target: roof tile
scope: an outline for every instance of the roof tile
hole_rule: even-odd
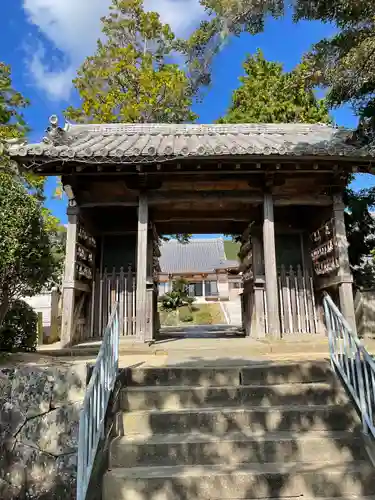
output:
[[[214,124],[210,125],[188,124],[104,124],[100,125],[67,125],[64,129],[52,130],[42,143],[25,145],[11,145],[9,150],[12,157],[42,155],[50,157],[64,156],[70,158],[100,157],[113,156],[132,160],[149,158],[153,162],[163,157],[191,157],[231,155],[325,155],[338,156],[345,155],[375,157],[375,151],[370,149],[350,146],[346,141],[351,135],[351,131],[320,124]]]

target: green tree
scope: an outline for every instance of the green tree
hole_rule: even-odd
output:
[[[222,44],[222,39],[245,32],[255,34],[264,31],[265,19],[269,16],[276,18],[283,16],[287,8],[291,8],[295,22],[303,20],[331,23],[337,27],[337,33],[329,38],[325,38],[315,45],[304,59],[304,75],[310,79],[311,84],[320,86],[327,91],[326,100],[328,106],[332,108],[347,104],[351,105],[359,120],[359,126],[354,138],[369,143],[375,142],[375,3],[371,0],[337,0],[333,1],[319,0],[244,0],[240,2],[236,0],[201,0],[207,11],[208,20],[198,28],[191,38],[191,43],[197,47],[197,51],[191,50],[192,56],[200,62],[210,60],[211,56]],[[209,69],[205,68],[206,74]]]
[[[375,189],[364,189],[357,193],[348,188],[344,192],[344,199],[347,209],[345,216],[345,220],[349,246],[349,258],[356,286],[361,287],[372,287],[375,283],[375,270],[374,259],[370,258],[375,256],[375,220],[370,211],[375,204]]]
[[[0,141],[4,142],[6,139],[17,139],[24,136],[27,131],[28,130],[21,111],[28,105],[28,101],[22,95],[22,94],[13,89],[12,85],[11,72],[10,67],[1,62],[0,63],[0,136]]]
[[[144,11],[142,0],[112,0],[109,15],[102,19],[103,31],[106,41],[98,41],[96,53],[92,56],[88,57],[79,70],[74,84],[81,98],[81,106],[77,108],[69,107],[66,111],[66,116],[74,121],[101,123],[123,122],[132,123],[163,122],[167,123],[191,121],[196,117],[191,111],[192,91],[188,77],[178,64],[173,63],[179,44],[169,26],[161,22],[157,13]]]
[[[58,279],[59,267],[59,260],[52,243],[50,234],[47,230],[48,225],[43,217],[41,202],[34,196],[30,194],[22,183],[14,175],[4,172],[0,176],[0,326],[13,302],[19,298],[33,295],[40,292],[48,283]]]
[[[317,99],[313,89],[305,76],[305,65],[300,65],[290,72],[284,72],[282,64],[266,60],[259,49],[255,55],[249,55],[244,64],[245,76],[240,77],[241,86],[233,92],[232,103],[226,115],[219,120],[220,123],[291,123],[295,122],[312,123],[330,123],[331,121],[327,107],[323,99]]]
[[[20,93],[13,89],[10,68],[0,62],[0,237],[0,326],[9,309],[16,299],[37,293],[49,282],[59,281],[63,257],[63,239],[64,229],[50,211],[43,206],[44,198],[44,178],[19,170],[6,153],[10,143],[23,140],[28,129],[22,114],[23,109],[28,105],[28,101]]]
[[[337,0],[333,2],[328,2],[321,0],[312,0],[306,3],[301,0],[295,6],[295,20],[316,20],[333,23],[337,26],[338,32],[333,37],[324,39],[317,43],[306,56],[306,62],[309,66],[311,81],[327,90],[327,101],[330,107],[338,107],[349,103],[360,120],[360,125],[357,131],[357,138],[368,143],[374,143],[375,121],[375,3],[371,0]]]
[[[10,144],[23,139],[25,135],[29,130],[24,119],[23,110],[29,105],[29,101],[19,92],[12,87],[11,68],[0,61],[0,170],[10,171],[18,176],[27,187],[36,195],[41,197],[43,192],[44,184],[44,178],[31,173],[21,172],[11,163],[7,154],[7,150]]]
[[[189,297],[188,292],[188,283],[184,278],[179,278],[174,280],[172,284],[172,290],[161,297],[161,309],[167,311],[178,311],[182,307],[186,305],[190,307],[195,300],[193,297]]]

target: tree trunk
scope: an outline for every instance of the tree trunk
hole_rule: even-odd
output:
[[[6,315],[9,309],[9,296],[5,289],[3,291],[2,295],[3,299],[2,302],[0,304],[0,328],[1,328]]]

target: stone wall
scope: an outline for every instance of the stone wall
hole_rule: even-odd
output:
[[[67,500],[75,498],[79,412],[84,398],[87,373],[86,364],[80,363],[45,368],[41,367],[0,368],[0,500],[42,499],[47,500]]]

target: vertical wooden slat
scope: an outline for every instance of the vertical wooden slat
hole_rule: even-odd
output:
[[[264,304],[264,310],[265,328],[265,333],[268,334],[269,332],[268,315],[267,301],[267,297],[265,291],[266,290],[263,290]]]
[[[112,313],[112,309],[113,311],[114,304],[118,299],[118,278],[115,267],[114,266],[112,273],[112,284],[111,297],[109,311],[109,317]]]
[[[120,327],[119,329],[121,337],[125,335],[124,319],[125,315],[124,317],[125,309],[124,311],[125,296],[124,279],[125,281],[124,271],[123,267],[120,268],[119,279],[119,317]]]
[[[106,275],[106,271],[104,268],[104,271],[101,276],[100,282],[99,299],[99,327],[98,336],[102,338],[103,332],[103,324],[104,304],[104,295]]]
[[[319,328],[318,324],[318,320],[316,306],[314,288],[313,279],[310,275],[309,279],[310,289],[312,304],[313,315],[314,333],[318,333]]]
[[[283,305],[284,323],[285,333],[290,333],[291,327],[289,323],[288,302],[288,285],[285,266],[283,264],[281,267],[282,293],[283,299]]]
[[[129,294],[128,289],[128,273],[125,273],[125,270],[124,272],[124,334],[126,337],[129,333],[128,332],[128,313],[129,315],[128,308],[128,298]]]
[[[96,290],[96,276],[94,270],[93,272],[93,276],[91,292],[90,307],[90,321],[89,334],[90,338],[94,338],[94,330],[95,314],[95,310]]]
[[[292,305],[291,302],[291,289],[292,283],[289,274],[287,274],[286,277],[287,300],[287,312],[289,329],[289,333],[293,333],[294,330],[293,325]]]
[[[96,270],[95,287],[95,298],[94,319],[94,337],[98,337],[99,327],[99,318],[100,296],[100,290],[101,274],[99,269]]]
[[[308,318],[309,328],[309,332],[313,334],[315,332],[314,319],[313,302],[310,284],[310,277],[308,271],[305,271],[305,275],[304,276],[306,292],[307,302]]]
[[[133,335],[133,275],[131,266],[128,266],[127,281],[127,335],[129,336]]]
[[[283,287],[282,276],[279,276],[278,279],[279,294],[280,308],[279,306],[281,325],[281,333],[284,334],[285,332],[284,315],[283,296]]]
[[[289,274],[288,279],[289,277],[290,295],[290,304],[292,319],[292,332],[294,333],[298,332],[298,328],[297,307],[296,293],[295,284],[295,275],[294,270],[292,266],[290,266],[289,270]]]
[[[102,321],[100,335],[102,337],[104,332],[103,331],[105,327],[107,321],[106,318],[107,305],[108,285],[108,281],[107,270],[106,268],[104,269],[103,278],[102,301],[102,306],[101,323]]]
[[[310,331],[310,319],[309,314],[308,301],[306,285],[305,277],[302,273],[302,279],[303,295],[305,314],[305,333],[309,333]]]
[[[294,281],[295,285],[296,303],[297,326],[297,331],[300,332],[301,330],[301,318],[300,303],[299,298],[298,279],[297,274],[295,274]]]
[[[304,296],[302,278],[302,273],[301,266],[297,265],[297,280],[298,292],[297,290],[298,296],[299,307],[300,327],[300,332],[304,332],[306,323],[305,316],[304,300]]]
[[[133,283],[132,288],[132,321],[133,319],[132,327],[133,335],[136,335],[137,318],[136,315],[136,306],[137,286],[137,282],[136,275],[135,273],[133,274],[132,283]]]

